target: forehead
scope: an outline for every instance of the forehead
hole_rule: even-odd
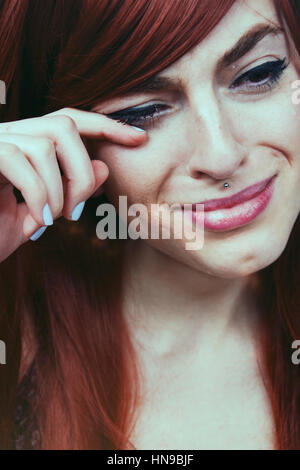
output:
[[[285,35],[277,33],[283,31],[279,23],[274,5],[272,0],[236,0],[232,7],[207,37],[172,64],[148,79],[133,87],[124,94],[120,96],[101,103],[96,109],[107,114],[116,110],[115,106],[121,109],[136,105],[137,97],[146,97],[155,93],[171,91],[184,93],[194,81],[198,84],[200,76],[202,81],[210,80],[216,72],[235,64],[239,57],[243,57],[246,53],[252,49],[263,52],[267,49],[271,51],[275,49],[279,52],[286,53]],[[267,30],[272,29],[278,31],[273,34],[266,32],[258,33],[253,40],[255,30]],[[241,39],[246,36],[246,40]]]
[[[209,34],[205,39],[170,66],[166,68],[158,75],[162,76],[165,75],[172,76],[172,72],[178,73],[179,69],[183,71],[192,64],[193,59],[199,59],[201,63],[206,65],[216,60],[224,54],[224,51],[229,50],[234,43],[238,41],[241,36],[247,31],[259,24],[263,24],[280,27],[275,8],[272,0],[237,0],[227,14]]]

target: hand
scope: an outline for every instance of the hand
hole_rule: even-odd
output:
[[[29,238],[36,240],[54,220],[61,216],[71,220],[78,220],[86,200],[95,193],[108,177],[109,173],[107,165],[99,160],[91,160],[80,136],[107,140],[117,144],[136,146],[145,142],[146,132],[142,132],[133,127],[115,121],[101,114],[69,108],[65,108],[43,116],[10,122],[0,123],[0,263]],[[22,194],[24,202],[18,204],[13,191],[14,185]],[[63,172],[61,175],[60,166]]]

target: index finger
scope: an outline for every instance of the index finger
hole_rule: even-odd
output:
[[[118,122],[101,114],[95,112],[79,110],[74,108],[63,108],[59,110],[39,117],[29,118],[13,121],[0,123],[0,132],[4,133],[27,134],[31,135],[37,132],[47,133],[49,122],[48,118],[55,116],[65,116],[72,119],[80,135],[87,137],[93,137],[111,141],[118,144],[133,146],[141,145],[146,140],[147,132],[132,126]]]
[[[96,137],[113,141],[117,143],[128,145],[140,145],[142,141],[146,138],[147,134],[145,130],[132,126],[118,122],[101,114],[96,112],[80,110],[73,108],[63,108],[63,109],[50,113],[45,116],[62,115],[67,116],[74,120],[78,130],[81,135],[87,137]]]

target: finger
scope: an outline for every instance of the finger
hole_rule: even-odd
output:
[[[20,239],[17,246],[19,246],[30,239],[34,241],[38,240],[43,233],[44,233],[47,228],[48,227],[44,225],[40,226],[32,216],[30,212],[28,207],[25,202],[17,204],[17,216],[16,229],[20,235]]]
[[[96,183],[94,187],[98,189],[93,193],[92,193],[90,197],[95,197],[103,193],[104,189],[103,190],[103,185],[109,175],[109,169],[107,165],[102,161],[98,160],[91,160],[91,163],[94,171]],[[68,179],[63,175],[62,174],[62,178],[63,190],[65,196],[67,193],[68,183]]]
[[[103,161],[99,160],[91,160],[91,163],[94,171],[96,183],[94,188],[99,188],[99,186],[102,186],[107,179],[109,175],[109,169],[108,167]]]
[[[69,181],[68,189],[66,194],[63,215],[72,221],[72,212],[76,206],[84,201],[94,193],[95,189],[93,187],[96,183],[90,163],[90,158],[78,132],[78,128],[84,132],[88,129],[90,129],[88,135],[100,136],[123,142],[123,138],[130,145],[137,145],[136,140],[129,137],[128,130],[132,133],[132,128],[116,122],[102,115],[76,110],[76,118],[80,117],[82,121],[77,123],[69,116],[60,113],[67,111],[70,112],[69,108],[63,108],[65,109],[40,118],[33,118],[28,120],[16,121],[12,123],[4,123],[6,131],[11,132],[16,129],[20,128],[22,133],[25,132],[42,137],[48,137],[55,141],[57,156],[64,173]],[[95,129],[88,128],[92,124],[97,127]],[[134,130],[138,135],[143,134]],[[98,130],[98,124],[102,126]]]
[[[139,145],[147,138],[147,133],[145,130],[119,122],[108,117],[101,113],[89,111],[85,111],[73,108],[64,108],[49,114],[46,116],[64,115],[69,116],[75,122],[79,132],[82,136],[89,137],[97,137],[105,140],[109,140],[113,142],[128,145]]]
[[[117,144],[121,144],[131,146],[141,145],[147,139],[147,132],[129,125],[118,122],[101,114],[94,112],[86,111],[70,108],[64,108],[44,116],[9,122],[0,123],[0,132],[3,133],[9,132],[14,133],[36,134],[37,131],[41,135],[47,135],[47,127],[49,124],[49,120],[61,116],[66,116],[73,120],[81,136],[98,138],[111,141]]]
[[[32,166],[18,146],[9,143],[1,142],[0,145],[0,173],[14,186],[21,192],[26,202],[33,217],[39,225],[50,225],[51,221],[49,219],[49,207],[47,203],[47,190],[43,181]]]
[[[109,175],[109,169],[107,165],[103,162],[99,160],[91,160],[92,165],[93,165],[97,183],[96,185],[97,189],[91,196],[92,197],[97,197],[101,195],[104,192],[103,185]]]
[[[34,136],[50,138],[54,142],[57,156],[64,175],[68,181],[67,189],[64,200],[63,214],[68,220],[73,220],[72,215],[74,209],[79,203],[83,203],[96,190],[95,186],[96,182],[90,158],[78,132],[76,125],[72,119],[67,116],[61,116],[40,118],[38,125],[34,130]],[[32,127],[28,134],[33,134]]]
[[[18,134],[0,134],[0,142],[15,143],[26,156],[35,170],[43,180],[47,189],[47,200],[51,210],[52,216],[57,217],[61,212],[64,204],[62,180],[59,168],[54,144],[50,139]]]
[[[14,252],[16,249],[30,238],[36,240],[41,233],[48,227],[44,226],[38,231],[40,233],[35,233],[39,227],[35,220],[32,217],[26,202],[24,202],[17,204],[13,190],[12,184],[8,184],[1,190],[0,209],[1,216],[5,216],[5,222],[1,227],[1,236],[6,242],[7,254]],[[31,218],[32,223],[26,227],[25,221],[27,218]]]

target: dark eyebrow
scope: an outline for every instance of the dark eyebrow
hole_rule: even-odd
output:
[[[276,35],[282,33],[283,29],[278,26],[272,26],[266,23],[262,23],[256,25],[246,32],[229,51],[226,52],[218,61],[216,70],[218,71],[224,68],[227,68],[242,57],[251,50],[265,37],[270,34]],[[167,91],[175,91],[184,92],[185,88],[184,82],[180,79],[172,79],[165,76],[155,75],[134,86],[124,93],[123,96],[128,96],[140,93],[150,94],[154,92]]]
[[[184,82],[180,79],[174,79],[164,76],[158,75],[151,77],[134,86],[124,93],[124,96],[129,96],[133,94],[140,93],[150,94],[156,91],[158,92],[163,91],[184,91],[185,87]]]
[[[277,35],[283,33],[283,29],[278,26],[272,26],[268,24],[257,24],[244,34],[230,50],[223,55],[219,60],[217,64],[217,70],[228,67],[237,61],[250,51],[265,37],[270,34]]]

